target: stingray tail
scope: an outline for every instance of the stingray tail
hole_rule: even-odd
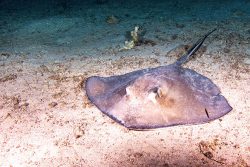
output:
[[[216,28],[214,29],[206,34],[207,35],[203,35],[205,36],[201,38],[187,51],[187,53],[178,59],[175,63],[175,64],[179,66],[188,61],[191,56],[199,49],[207,37],[216,30]]]

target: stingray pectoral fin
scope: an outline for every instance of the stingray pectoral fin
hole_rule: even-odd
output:
[[[97,77],[93,76],[93,77],[88,78],[85,85],[86,90],[88,97],[92,98],[93,97],[101,96],[105,91],[107,89],[108,85],[99,78],[101,77]]]
[[[204,116],[200,118],[200,122],[208,122],[212,120],[214,120],[223,116],[232,110],[232,108],[227,101],[224,96],[222,96],[219,88],[208,78],[192,70],[188,69],[184,69],[182,75],[183,78],[185,78],[186,83],[190,83],[188,85],[189,87],[192,91],[192,93],[196,99],[200,102],[203,108],[202,108],[200,113]]]
[[[232,109],[232,108],[227,101],[224,96],[223,96],[219,94],[210,98],[210,103],[206,102],[205,108],[204,111],[208,116],[208,120],[214,120],[219,118],[225,115],[231,111]]]
[[[125,86],[120,86],[122,85],[117,82],[114,84],[112,84],[113,80],[112,78],[98,77],[95,76],[93,77],[88,78],[85,85],[86,93],[90,101],[94,104],[103,112],[108,115],[109,115],[107,111],[110,108],[120,100],[125,94]]]

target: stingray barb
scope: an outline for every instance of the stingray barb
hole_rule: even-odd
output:
[[[189,60],[190,56],[192,56],[202,45],[206,38],[216,30],[217,29],[213,29],[213,30],[209,32],[205,35],[204,36],[204,37],[199,39],[187,52],[187,53],[177,60],[175,64],[177,65],[181,65]]]
[[[200,48],[204,41],[216,29],[214,29],[200,39],[189,49],[187,53],[180,58],[174,63],[169,65],[139,70],[131,72],[126,74],[107,77],[93,76],[87,79],[85,87],[87,95],[91,102],[102,112],[120,124],[130,129],[138,130],[165,127],[177,125],[196,124],[206,123],[219,118],[231,111],[232,109],[225,98],[221,93],[218,87],[208,78],[200,74],[193,70],[187,68],[183,68],[181,65],[189,60],[190,57]]]

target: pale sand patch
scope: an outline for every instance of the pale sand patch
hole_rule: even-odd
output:
[[[130,131],[116,123],[103,114],[89,102],[83,88],[84,82],[87,77],[94,75],[106,76],[125,73],[138,69],[160,66],[164,61],[168,64],[176,59],[176,54],[168,58],[163,51],[164,45],[157,48],[144,48],[143,52],[139,50],[124,52],[118,52],[115,57],[105,53],[100,57],[90,57],[81,55],[67,60],[50,63],[40,63],[37,57],[37,64],[28,64],[29,59],[24,56],[16,56],[12,55],[5,62],[1,62],[0,105],[0,127],[1,131],[0,140],[0,166],[7,166],[127,166],[235,166],[239,165],[246,166],[250,164],[250,128],[249,124],[250,120],[250,75],[250,66],[243,63],[243,58],[241,59],[232,54],[225,55],[219,51],[214,51],[210,48],[203,54],[192,60],[185,65],[208,77],[220,87],[223,95],[227,98],[233,108],[232,112],[218,120],[206,124],[190,126],[178,126],[147,131]],[[36,62],[35,57],[32,61]]]

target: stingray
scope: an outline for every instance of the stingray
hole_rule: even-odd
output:
[[[85,87],[88,98],[98,109],[111,118],[122,125],[130,129],[138,130],[158,128],[179,125],[190,124],[188,125],[206,123],[219,118],[223,116],[232,110],[226,99],[219,93],[221,93],[218,87],[208,78],[190,69],[181,66],[200,48],[204,41],[215,29],[206,34],[200,39],[181,57],[174,63],[169,65],[161,66],[154,68],[149,68],[131,72],[126,74],[107,77],[92,76],[87,79]]]

